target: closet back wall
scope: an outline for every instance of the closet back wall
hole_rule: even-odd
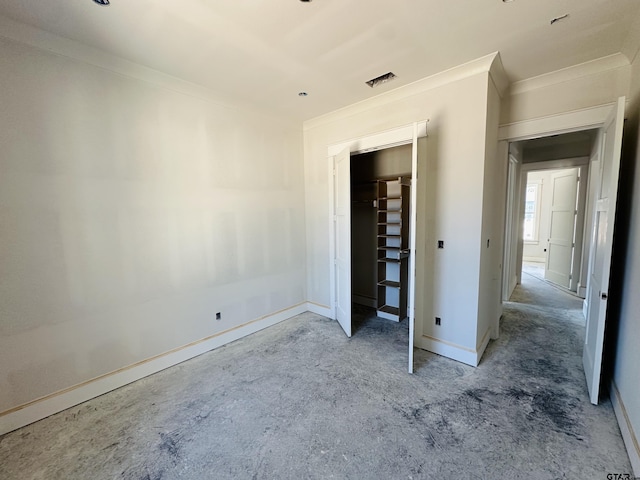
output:
[[[304,192],[301,126],[284,123],[269,115],[192,96],[5,39],[0,39],[0,146],[0,413],[38,398],[303,302],[306,298]],[[216,322],[215,312],[222,312],[222,319]]]
[[[411,176],[411,165],[412,145],[404,145],[351,156],[351,167],[352,201],[370,197],[371,201],[367,206],[361,203],[352,203],[352,293],[354,302],[374,307],[377,291],[377,216],[373,201],[376,197],[376,179],[398,177],[404,175]]]

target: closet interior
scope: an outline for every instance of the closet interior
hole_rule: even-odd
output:
[[[409,260],[409,220],[411,165],[412,145],[404,145],[351,156],[351,201],[352,303],[374,309],[376,316],[398,322],[407,317],[408,264]]]

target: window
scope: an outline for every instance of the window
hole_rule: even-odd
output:
[[[538,242],[538,230],[540,202],[540,183],[528,183],[526,189],[524,223],[524,235],[523,237],[525,242]]]

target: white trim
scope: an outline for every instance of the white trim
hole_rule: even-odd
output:
[[[398,323],[402,320],[404,320],[405,319],[401,319],[396,315],[391,314],[383,311],[377,310],[376,312],[376,316],[380,318]]]
[[[518,141],[554,134],[568,133],[593,128],[599,128],[605,123],[615,103],[609,103],[607,104],[555,115],[548,116],[501,125],[498,130],[498,140]]]
[[[497,52],[491,64],[489,71],[489,77],[497,91],[501,99],[509,94],[509,88],[510,82],[508,77],[506,73],[502,62],[500,53]]]
[[[347,140],[339,143],[333,144],[328,147],[328,156],[333,157],[348,147],[350,153],[361,153],[374,151],[412,143],[414,130],[414,123],[406,125],[364,136]],[[419,128],[417,134],[417,138],[426,137],[427,121],[418,122]]]
[[[306,310],[312,313],[314,313],[331,319],[332,312],[331,307],[315,303],[315,302],[308,301],[306,304]]]
[[[414,369],[415,320],[415,293],[417,244],[416,240],[417,236],[417,207],[418,171],[418,139],[421,135],[426,136],[427,125],[425,121],[422,123],[414,123],[412,135],[412,155],[410,201],[410,223],[409,228],[410,236],[409,247],[411,254],[409,261],[408,284],[408,306],[409,332],[408,373],[413,373]]]
[[[303,122],[303,130],[309,130],[332,122],[337,119],[362,113],[374,108],[386,105],[462,79],[483,73],[489,72],[499,52],[495,52],[466,63],[424,78],[398,88],[364,100]]]
[[[120,369],[36,400],[0,413],[0,435],[32,423],[155,373],[185,361],[290,318],[309,310],[322,315],[328,307],[304,302],[284,310],[265,316],[165,353]]]
[[[336,319],[336,309],[335,256],[336,252],[335,245],[335,226],[334,222],[335,210],[335,200],[334,157],[347,148],[351,152],[373,151],[392,146],[412,143],[414,133],[414,123],[360,137],[327,146],[328,182],[329,212],[329,278],[331,319]],[[426,137],[427,120],[418,123],[418,137]]]
[[[582,77],[600,73],[617,68],[626,67],[630,65],[629,59],[621,53],[614,54],[540,75],[512,83],[510,89],[510,95],[514,95],[568,81]]]
[[[613,408],[623,439],[632,467],[635,478],[640,478],[640,443],[634,431],[631,423],[627,414],[626,409],[619,391],[614,381],[612,379],[610,391],[610,397]]]
[[[474,350],[449,342],[424,335],[416,339],[416,345],[420,348],[439,355],[476,367],[490,340],[489,330],[488,329],[483,338],[483,340],[478,350]]]
[[[528,193],[526,189],[531,185],[536,187],[535,198],[534,222],[533,229],[533,235],[531,240],[529,240],[525,237],[523,237],[524,244],[539,244],[539,230],[541,214],[543,184],[541,179],[536,181],[529,182],[528,172],[525,172],[525,218],[528,212],[526,210],[527,202],[526,197]],[[523,236],[524,234],[524,227],[523,229]]]
[[[335,278],[336,274],[335,265],[335,258],[336,254],[335,243],[336,240],[335,235],[335,185],[335,154],[328,157],[328,190],[329,226],[328,230],[329,236],[329,257],[330,261],[329,272],[330,300],[330,313],[329,318],[337,320],[336,307],[336,285]]]
[[[590,162],[590,156],[582,156],[580,157],[572,157],[563,159],[526,163],[522,164],[522,170],[527,172],[549,170],[556,170],[574,168],[584,166],[588,166]]]

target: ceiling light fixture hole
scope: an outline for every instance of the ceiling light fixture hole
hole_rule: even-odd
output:
[[[93,0],[95,3],[101,6],[106,6],[110,5],[110,0]]]
[[[309,96],[308,95],[308,93],[303,91],[304,92],[300,92],[299,91],[298,96],[303,97]]]

